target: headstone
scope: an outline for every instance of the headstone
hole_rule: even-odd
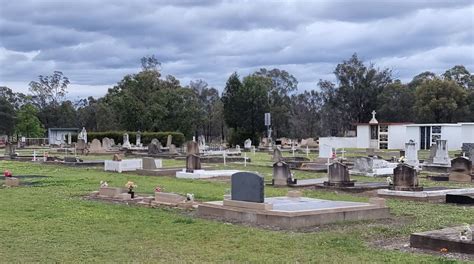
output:
[[[197,170],[201,169],[201,165],[200,158],[198,155],[194,154],[188,154],[186,158],[186,172],[190,172],[191,173],[195,171],[193,170]]]
[[[125,149],[131,149],[131,145],[129,141],[129,137],[128,133],[124,133],[126,134],[123,134],[123,141],[122,148]]]
[[[436,140],[436,146],[437,144],[436,153],[433,159],[433,163],[436,164],[450,164],[449,154],[448,153],[447,140]]]
[[[335,162],[330,165],[329,164],[328,173],[328,181],[323,183],[326,185],[331,186],[340,186],[347,187],[354,186],[354,181],[351,181],[350,178],[349,172],[347,166],[339,162]]]
[[[413,166],[416,168],[419,166],[418,153],[416,146],[416,144],[414,141],[410,140],[410,142],[406,143],[405,144],[405,159],[406,159],[405,163],[409,165]]]
[[[259,203],[264,203],[264,179],[259,175],[254,173],[246,172],[239,172],[231,175],[231,199],[237,201],[241,201]]]
[[[149,157],[144,157],[142,160],[143,171],[144,170],[153,170],[157,169],[162,168],[162,164],[161,160],[158,159],[157,161],[156,159]]]
[[[199,155],[199,148],[198,143],[193,141],[189,141],[187,144],[187,155],[193,154],[195,155]]]
[[[241,145],[236,145],[236,151],[239,152],[241,151],[240,146]]]
[[[428,159],[427,158],[426,163],[433,163],[433,160],[436,154],[437,150],[437,146],[436,144],[432,144],[430,148],[430,153]]]
[[[474,151],[474,143],[462,143],[462,152],[463,152],[467,155],[465,156],[469,156],[472,151]]]
[[[371,172],[372,170],[372,161],[373,159],[369,157],[358,157],[360,158],[356,158],[354,162],[354,170],[362,172]]]
[[[414,167],[406,164],[399,164],[394,170],[393,182],[393,186],[390,187],[390,189],[400,191],[422,191],[424,187],[420,187],[416,170]]]
[[[134,144],[138,147],[141,147],[141,133],[139,130],[136,134],[136,144]]]
[[[5,151],[4,156],[12,159],[16,157],[16,146],[7,141],[5,147]]]
[[[205,137],[202,135],[198,137],[198,141],[199,149],[203,151],[204,150],[205,150],[206,143],[205,142]]]
[[[275,148],[273,152],[273,156],[272,158],[273,162],[278,162],[282,160],[282,156],[281,151],[277,148]]]
[[[472,177],[471,173],[472,167],[472,161],[466,158],[462,157],[459,157],[452,160],[451,161],[451,167],[449,177],[449,181],[460,182],[466,182],[468,183],[472,181]]]
[[[161,144],[158,139],[154,138],[148,146],[148,154],[152,155],[159,154],[161,151]]]
[[[112,141],[109,138],[105,137],[102,140],[102,148],[105,150],[107,150],[111,149],[112,145]]]
[[[297,181],[292,179],[292,175],[288,164],[284,162],[280,161],[273,164],[273,179],[272,181],[274,186],[286,186],[290,184],[295,184],[296,182]]]
[[[89,150],[91,152],[96,153],[103,152],[103,150],[101,142],[97,139],[93,139],[90,145]]]
[[[87,145],[84,139],[78,139],[78,141],[76,145],[76,149],[82,153],[87,150]]]
[[[252,143],[251,139],[246,139],[244,142],[244,149],[246,150],[250,150],[252,145]]]
[[[168,135],[167,138],[167,140],[166,147],[170,148],[169,147],[171,146],[172,142],[172,135]]]
[[[84,126],[82,130],[79,134],[78,137],[78,143],[80,139],[81,141],[81,139],[86,143],[88,142],[87,137],[87,132],[85,128]]]
[[[178,154],[176,147],[174,144],[171,144],[169,148],[169,154]]]

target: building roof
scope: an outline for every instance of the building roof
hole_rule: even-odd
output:
[[[360,125],[365,125],[363,126],[368,125],[410,125],[415,123],[407,122],[380,122],[376,124],[364,123],[356,123],[352,124],[357,126]]]

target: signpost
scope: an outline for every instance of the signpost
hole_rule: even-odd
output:
[[[271,134],[272,131],[271,126],[271,114],[269,113],[265,113],[264,118],[265,125],[267,128],[267,132],[268,146],[271,150],[272,143]]]

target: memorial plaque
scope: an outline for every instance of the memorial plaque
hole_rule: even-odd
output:
[[[231,175],[231,198],[232,200],[249,202],[262,203],[264,202],[264,178],[258,174],[247,172],[239,172]]]

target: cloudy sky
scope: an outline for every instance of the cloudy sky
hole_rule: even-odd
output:
[[[474,1],[470,0],[389,0],[267,1],[238,1],[106,0],[49,1],[45,0],[0,0],[0,86],[6,85],[16,91],[27,92],[29,81],[36,80],[38,75],[49,75],[55,70],[63,71],[71,80],[69,97],[100,96],[126,74],[139,72],[139,58],[154,54],[162,63],[162,73],[175,75],[184,86],[191,80],[202,79],[221,91],[229,74],[236,71],[241,75],[248,74],[262,67],[286,69],[298,79],[300,90],[315,89],[318,79],[333,79],[332,71],[338,63],[357,52],[363,60],[393,69],[395,77],[407,81],[417,74],[427,70],[440,73],[457,64],[462,64],[474,72]]]

